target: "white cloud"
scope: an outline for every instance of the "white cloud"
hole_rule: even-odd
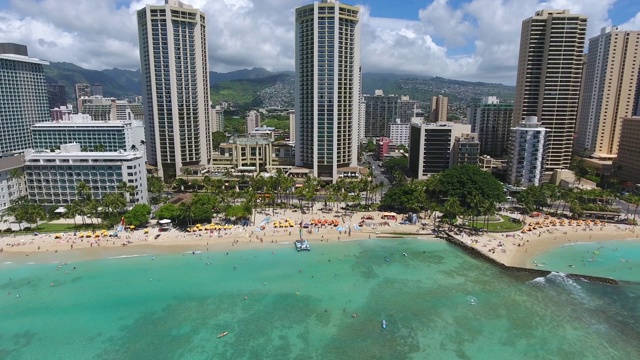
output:
[[[446,0],[433,0],[416,14],[419,21],[372,17],[366,0],[353,0],[361,3],[362,41],[362,70],[440,76],[460,79],[510,83],[514,84],[522,20],[533,15],[536,10],[544,8],[566,9],[589,16],[588,37],[597,34],[602,26],[611,25],[609,15],[616,0],[469,0],[457,5]],[[0,41],[11,41],[28,45],[31,56],[50,60],[71,62],[87,68],[99,69],[115,67],[134,69],[139,68],[138,42],[135,12],[146,4],[163,4],[163,0],[12,0],[5,10],[0,10]],[[294,70],[294,8],[313,2],[310,0],[185,0],[207,14],[208,41],[211,70],[224,71],[257,66],[273,70]],[[640,13],[620,27],[634,29],[640,28]]]
[[[626,22],[618,26],[622,29],[625,30],[640,30],[640,12],[638,12],[634,17],[630,19]]]

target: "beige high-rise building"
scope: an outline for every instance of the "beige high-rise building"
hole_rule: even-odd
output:
[[[325,181],[336,181],[341,173],[357,167],[358,126],[360,105],[360,37],[359,8],[332,0],[323,0],[295,9],[295,56],[296,72],[295,97],[296,134],[295,150],[296,166],[309,169],[312,176],[320,178]]]
[[[448,120],[448,97],[440,96],[435,96],[431,98],[431,108],[429,118],[430,122],[444,122]]]
[[[619,149],[618,156],[615,162],[620,169],[619,179],[626,182],[631,182],[636,185],[640,183],[640,125],[640,117],[627,117],[621,120],[621,135],[619,138]]]
[[[165,5],[157,6],[148,5],[137,12],[141,69],[143,87],[146,127],[145,125],[148,163],[158,167],[158,174],[166,180],[181,175],[187,167],[195,173],[202,167],[210,164],[212,155],[210,91],[206,34],[206,15],[199,10],[177,0],[165,0]]]
[[[545,174],[549,174],[556,169],[567,169],[570,164],[575,126],[577,118],[587,22],[586,16],[571,13],[567,10],[539,10],[534,16],[523,21],[522,26],[516,90],[516,98],[514,111],[513,126],[517,127],[527,116],[536,116],[541,126],[548,130],[548,145],[546,157]]]
[[[615,157],[618,153],[618,147],[622,126],[622,118],[627,117],[633,114],[640,78],[640,31],[623,31],[615,27],[604,27],[599,35],[589,39],[589,51],[583,75],[583,89],[580,97],[581,101],[578,115],[577,134],[574,146],[574,152],[580,156],[591,155],[596,158],[606,159]]]
[[[294,143],[296,140],[295,134],[296,132],[295,122],[296,122],[295,110],[290,110],[289,112],[288,110],[289,122],[289,142]]]

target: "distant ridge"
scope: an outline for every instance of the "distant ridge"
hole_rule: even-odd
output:
[[[472,82],[427,76],[385,73],[363,73],[363,94],[373,94],[375,90],[381,89],[387,94],[408,95],[413,99],[426,103],[435,95],[449,96],[451,109],[460,113],[472,99],[484,96],[497,96],[503,101],[513,101],[515,97],[515,87],[494,83]],[[216,104],[220,102],[229,102],[240,108],[263,107],[293,108],[294,73],[289,71],[273,72],[256,66],[255,68],[238,70],[225,73],[210,72],[211,92],[212,101]],[[45,66],[45,75],[49,83],[63,83],[66,87],[69,102],[74,100],[74,84],[80,82],[93,84],[100,83],[103,87],[105,96],[120,98],[129,98],[142,94],[140,75],[140,71],[125,70],[116,68],[99,71],[86,69],[71,63],[51,62],[51,66]]]

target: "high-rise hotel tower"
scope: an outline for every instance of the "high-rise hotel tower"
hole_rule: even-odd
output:
[[[145,126],[148,163],[157,167],[159,175],[168,180],[182,174],[187,167],[195,170],[210,163],[212,150],[211,133],[211,115],[206,33],[206,18],[204,13],[177,0],[165,0],[165,5],[157,6],[148,5],[137,12],[139,39],[139,43],[145,112]]]
[[[357,153],[360,85],[360,41],[359,8],[331,0],[323,0],[296,9],[295,14],[296,37],[295,50],[296,77],[295,98],[296,130],[296,165],[311,169],[312,175],[327,181],[337,181],[338,168],[357,167]]]
[[[48,121],[50,118],[47,87],[43,65],[49,65],[49,62],[29,57],[26,45],[11,43],[0,43],[0,154],[22,152],[26,149],[32,147],[32,139],[30,129],[34,124]]]
[[[622,118],[635,115],[635,100],[638,95],[640,83],[640,31],[624,31],[614,27],[604,27],[599,35],[589,39],[589,50],[583,76],[583,82],[577,129],[577,135],[574,151],[579,157],[588,155],[605,160],[615,158],[618,153],[618,148],[622,127]]]
[[[521,36],[513,124],[516,128],[526,117],[537,116],[540,127],[548,129],[548,143],[545,170],[548,174],[556,169],[567,169],[570,164],[575,126],[577,119],[587,22],[587,17],[571,13],[567,10],[539,10],[534,16],[523,21]]]

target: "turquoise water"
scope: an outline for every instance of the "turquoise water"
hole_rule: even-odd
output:
[[[573,243],[562,246],[543,254],[534,260],[539,264],[543,264],[542,269],[614,278],[620,280],[640,282],[640,240],[629,240],[586,243]]]
[[[535,279],[526,275],[506,273],[481,260],[473,259],[448,243],[404,240],[374,240],[329,244],[314,244],[311,252],[296,253],[292,244],[272,246],[267,250],[236,250],[232,252],[144,256],[58,264],[5,264],[0,267],[0,359],[553,359],[640,359],[640,303],[640,286],[631,282],[616,286],[574,281],[558,273]],[[389,323],[387,329],[380,328],[383,318]],[[230,332],[225,338],[216,338],[223,331]]]

